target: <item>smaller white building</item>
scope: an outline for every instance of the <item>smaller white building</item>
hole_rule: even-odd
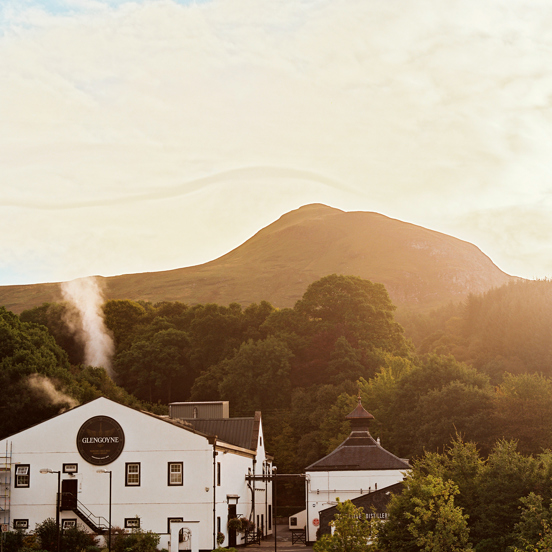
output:
[[[241,536],[227,530],[228,519],[236,516],[250,519],[264,535],[272,533],[272,496],[270,484],[260,481],[249,484],[245,477],[271,472],[272,459],[266,455],[260,412],[253,418],[208,420],[209,428],[200,429],[185,421],[158,416],[121,405],[105,398],[99,398],[0,441],[0,482],[4,491],[0,500],[0,522],[14,529],[31,529],[48,518],[55,518],[58,487],[60,492],[60,526],[67,527],[76,525],[94,532],[105,530],[109,525],[130,530],[137,527],[160,534],[160,547],[174,552],[178,550],[210,551],[217,546],[217,533],[224,534],[224,546],[242,543]]]
[[[369,433],[369,423],[374,417],[363,408],[359,397],[358,406],[345,418],[351,421],[352,431],[348,438],[329,454],[306,468],[307,484],[306,510],[294,516],[303,521],[306,528],[306,539],[310,542],[317,540],[317,532],[320,526],[321,512],[336,505],[338,497],[341,501],[353,499],[403,481],[405,471],[411,469],[408,461],[397,457],[383,448]]]

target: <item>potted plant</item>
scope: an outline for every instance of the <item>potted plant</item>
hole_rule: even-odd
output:
[[[229,519],[227,524],[228,530],[232,530],[237,532],[241,532],[244,530],[243,527],[242,519],[240,518],[232,518],[230,519]]]
[[[243,518],[242,519],[242,530],[245,531],[251,531],[255,530],[255,524],[253,521]]]

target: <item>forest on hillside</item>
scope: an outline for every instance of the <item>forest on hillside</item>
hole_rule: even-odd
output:
[[[394,317],[395,309],[383,285],[351,276],[331,275],[313,283],[293,308],[278,310],[266,301],[243,308],[238,303],[225,306],[210,304],[190,306],[177,302],[153,303],[115,300],[104,303],[105,322],[114,339],[113,379],[100,367],[83,366],[84,345],[65,323],[70,306],[64,303],[46,304],[17,315],[0,308],[0,382],[3,392],[0,438],[48,418],[77,402],[82,403],[102,395],[129,405],[164,413],[168,402],[190,400],[229,400],[232,416],[262,411],[268,450],[273,454],[280,473],[297,473],[329,452],[345,438],[350,429],[343,417],[354,408],[359,391],[365,408],[375,416],[371,431],[384,447],[400,457],[416,459],[429,452],[441,453],[459,438],[475,444],[483,458],[492,453],[497,442],[513,440],[518,454],[539,455],[552,443],[552,283],[547,281],[518,281],[423,316],[401,313],[400,326]],[[45,393],[45,382],[58,394]]]

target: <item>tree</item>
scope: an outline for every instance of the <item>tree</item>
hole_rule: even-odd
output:
[[[549,504],[548,508],[545,508],[543,497],[532,492],[526,497],[521,498],[522,508],[520,520],[515,526],[514,532],[516,543],[512,548],[513,552],[538,552],[541,550],[552,550],[552,503]]]
[[[54,338],[57,344],[67,353],[69,361],[72,365],[83,364],[85,356],[85,344],[81,334],[73,332],[68,325],[67,321],[71,319],[79,319],[80,315],[74,306],[68,303],[44,303],[43,305],[22,312],[19,317],[22,322],[29,322],[42,325],[48,328],[49,332]]]
[[[516,439],[518,443],[518,449],[525,453],[536,453],[550,446],[550,437],[552,433],[552,380],[540,374],[512,374],[506,373],[495,394],[494,403],[494,419],[495,433],[499,436],[509,439]]]
[[[366,552],[370,550],[378,550],[377,546],[371,543],[376,539],[381,523],[377,518],[368,519],[362,507],[357,507],[349,500],[342,502],[337,498],[337,513],[334,518],[330,523],[334,530],[332,535],[324,535],[314,544],[313,548],[314,552]]]
[[[116,343],[117,351],[130,347],[136,327],[140,324],[145,323],[147,312],[144,306],[136,302],[128,300],[110,300],[103,306],[106,327],[112,332]]]
[[[232,405],[238,405],[242,411],[249,412],[262,409],[267,411],[289,407],[291,398],[290,367],[291,352],[286,345],[273,336],[257,342],[251,340],[241,345],[236,355],[230,359],[225,361],[224,378],[219,385],[220,399],[231,401]]]
[[[487,426],[492,410],[492,390],[487,376],[464,364],[458,362],[452,357],[440,357],[433,355],[424,360],[423,365],[414,367],[397,379],[395,390],[388,408],[389,419],[380,420],[389,431],[390,446],[396,455],[408,456],[422,455],[425,448],[435,450],[453,439],[458,430],[464,431],[469,439],[478,440]],[[432,436],[438,430],[437,438]]]
[[[453,482],[434,475],[421,476],[420,473],[408,474],[404,482],[404,489],[401,494],[393,496],[388,506],[389,519],[382,527],[379,534],[378,544],[383,552],[463,552],[472,549],[469,539],[469,532],[467,521],[468,516],[464,514],[461,508],[455,505],[454,498],[459,492],[458,488]]]
[[[183,399],[188,397],[194,379],[188,357],[190,346],[188,335],[184,332],[172,328],[159,331],[147,340],[133,342],[129,349],[118,353],[115,363],[115,369],[121,379],[121,383],[130,391],[140,398],[151,401],[162,399],[171,402],[173,389],[179,393]]]
[[[407,348],[402,329],[393,319],[393,312],[396,307],[392,304],[384,285],[357,277],[333,274],[320,279],[309,286],[303,296],[294,307],[296,311],[305,315],[314,321],[318,321],[323,325],[337,326],[350,343],[357,344],[360,339],[370,343],[375,347],[390,351],[399,351],[406,352]]]
[[[501,552],[514,543],[513,531],[516,524],[520,519],[519,499],[526,496],[543,482],[549,485],[547,474],[542,473],[541,469],[544,465],[542,459],[525,456],[517,451],[517,442],[502,440],[495,445],[488,458],[481,468],[477,478],[479,500],[474,512],[476,520],[471,529],[474,542],[478,542],[478,550],[486,552]]]
[[[0,306],[0,389],[2,389],[2,401],[0,407],[0,438],[16,432],[55,415],[68,406],[72,399],[68,397],[61,398],[61,394],[54,398],[41,383],[47,379],[52,390],[62,391],[71,385],[72,381],[67,355],[56,343],[45,327],[37,324],[23,322],[14,314]]]

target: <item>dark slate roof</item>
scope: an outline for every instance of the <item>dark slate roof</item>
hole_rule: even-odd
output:
[[[239,418],[194,419],[186,419],[186,421],[197,431],[211,435],[216,435],[218,439],[227,443],[246,449],[256,451],[259,433],[260,419],[260,412],[256,412],[255,417]]]
[[[358,419],[369,420],[374,419],[374,416],[364,409],[362,405],[359,397],[358,405],[350,414],[346,416],[346,419],[353,420],[360,420]]]
[[[400,470],[409,469],[410,465],[407,461],[397,457],[376,443],[369,434],[357,435],[361,432],[352,432],[349,438],[332,452],[320,460],[307,467],[305,471],[333,471],[356,470]]]

